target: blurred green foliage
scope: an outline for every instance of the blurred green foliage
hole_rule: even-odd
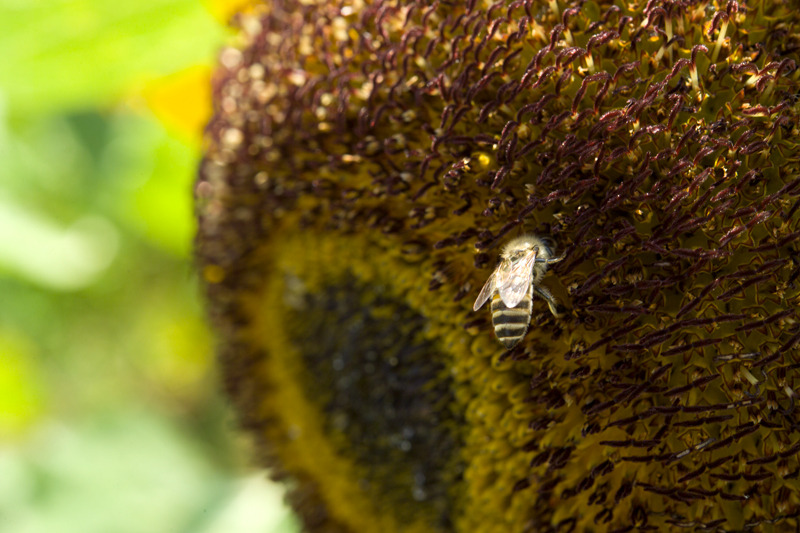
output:
[[[191,188],[199,155],[198,147],[166,130],[144,107],[141,88],[166,75],[197,64],[210,64],[227,37],[224,28],[195,0],[151,0],[116,2],[109,0],[0,1],[0,149],[0,452],[0,532],[201,532],[297,531],[296,523],[281,503],[281,491],[241,463],[247,446],[237,438],[214,375],[212,345],[204,321],[191,260],[192,219]]]

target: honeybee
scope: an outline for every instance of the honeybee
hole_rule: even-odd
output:
[[[546,301],[553,315],[558,316],[556,300],[547,289],[539,285],[549,265],[561,261],[565,256],[554,258],[551,248],[540,238],[532,235],[524,235],[511,240],[505,245],[501,254],[501,262],[484,285],[473,306],[475,312],[491,297],[492,322],[498,339],[508,349],[513,348],[526,335],[532,314],[533,305],[532,300],[534,292]]]

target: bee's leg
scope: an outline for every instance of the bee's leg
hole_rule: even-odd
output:
[[[566,254],[565,254],[561,256],[556,258],[544,259],[537,258],[535,261],[537,263],[543,263],[550,264],[559,262],[566,258]]]
[[[560,316],[557,310],[558,303],[552,295],[546,288],[537,285],[533,286],[533,290],[547,302],[550,310],[553,315],[557,317]]]

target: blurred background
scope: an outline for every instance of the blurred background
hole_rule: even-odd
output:
[[[206,327],[191,258],[193,231],[191,189],[201,150],[201,130],[210,110],[208,80],[219,47],[236,39],[224,23],[235,6],[230,0],[0,0],[0,347],[0,533],[294,532],[299,529],[282,502],[282,490],[248,465],[248,444],[236,434],[233,420],[220,393],[213,361],[213,340]]]

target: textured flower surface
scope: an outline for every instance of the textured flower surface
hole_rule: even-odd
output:
[[[797,525],[800,501],[798,374],[798,253],[800,190],[797,110],[800,16],[791,2],[651,2],[646,5],[603,2],[296,2],[270,1],[239,18],[242,46],[223,51],[214,83],[215,114],[207,129],[207,148],[196,189],[199,230],[197,252],[213,322],[221,337],[220,362],[242,425],[256,440],[262,462],[291,487],[293,503],[310,531],[613,531],[686,529],[784,531]],[[565,257],[542,281],[564,308],[558,318],[537,298],[528,335],[509,353],[494,339],[489,311],[471,312],[472,301],[495,265],[500,244],[523,231],[547,237]]]

